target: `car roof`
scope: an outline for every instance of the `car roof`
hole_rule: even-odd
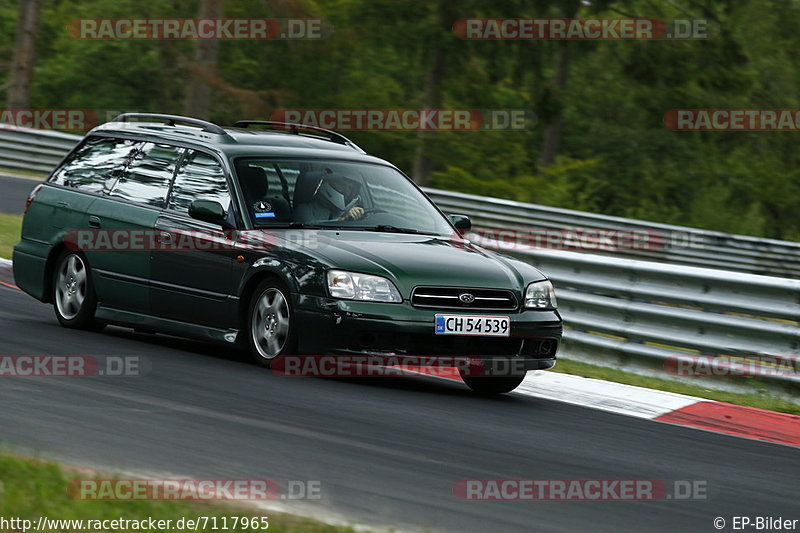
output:
[[[117,134],[132,137],[158,138],[168,141],[194,144],[213,149],[227,157],[257,156],[276,157],[321,157],[354,160],[388,165],[397,168],[387,161],[369,155],[347,138],[335,132],[301,125],[284,124],[280,130],[271,130],[249,129],[245,127],[221,127],[211,123],[191,118],[174,116],[175,121],[167,120],[134,122],[116,119],[98,126],[88,132],[86,136],[94,134],[111,135]],[[170,115],[156,115],[142,114],[141,117],[173,117]],[[274,126],[280,123],[262,122]],[[192,125],[178,124],[184,121],[188,122]],[[257,120],[250,124],[258,124]]]

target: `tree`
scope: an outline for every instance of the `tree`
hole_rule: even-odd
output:
[[[30,97],[36,53],[36,44],[38,29],[38,24],[41,0],[26,0],[21,2],[20,7],[19,19],[12,59],[8,94],[7,99],[7,109],[22,109],[30,107]]]
[[[555,162],[559,149],[559,145],[564,127],[563,101],[569,73],[572,45],[567,41],[560,41],[556,43],[557,49],[555,53],[553,78],[550,88],[550,96],[551,104],[554,108],[553,115],[545,128],[541,151],[540,152],[539,165],[544,168],[551,165]],[[580,6],[579,0],[570,0],[563,5],[563,17],[570,19],[575,18]]]
[[[184,115],[206,119],[210,118],[211,108],[211,85],[216,76],[219,45],[219,39],[198,39],[195,44],[193,65],[189,68],[190,78],[184,103]],[[224,0],[200,0],[199,19],[211,19],[222,18]]]
[[[442,106],[442,91],[441,86],[445,73],[446,58],[445,39],[451,37],[450,31],[454,18],[449,0],[437,0],[435,7],[436,11],[435,24],[436,33],[433,37],[424,82],[422,108],[427,109],[436,109]],[[418,142],[415,152],[413,165],[412,176],[419,185],[428,185],[433,168],[433,163],[428,154],[430,132],[420,130],[418,134]]]

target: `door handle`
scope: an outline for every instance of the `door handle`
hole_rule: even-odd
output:
[[[101,226],[101,221],[99,217],[94,216],[90,216],[88,219],[88,225],[92,228],[100,228]]]
[[[173,238],[171,233],[163,231],[162,231],[158,233],[158,241],[163,244],[171,244]]]

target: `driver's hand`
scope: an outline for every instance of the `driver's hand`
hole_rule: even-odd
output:
[[[342,220],[358,220],[364,217],[365,212],[363,208],[357,206],[350,209],[342,218]]]

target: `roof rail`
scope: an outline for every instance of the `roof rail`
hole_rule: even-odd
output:
[[[336,143],[352,147],[366,154],[366,152],[345,136],[337,132],[319,127],[301,124],[272,121],[250,120],[242,120],[234,123],[232,127],[246,128],[251,125],[266,126],[271,126],[276,128],[289,130],[291,134],[300,135],[300,130],[304,130],[316,133],[323,133],[330,136],[329,140]]]
[[[111,122],[128,122],[132,119],[151,119],[159,121],[164,121],[166,125],[175,126],[177,122],[202,127],[202,131],[222,135],[227,135],[227,132],[221,127],[211,122],[194,118],[175,115],[147,113],[123,113],[114,118]]]

